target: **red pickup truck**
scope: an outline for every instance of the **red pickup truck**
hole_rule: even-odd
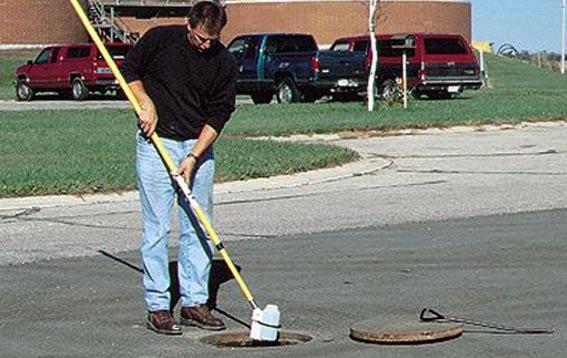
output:
[[[387,100],[399,84],[402,77],[402,56],[405,51],[407,58],[408,87],[416,98],[425,95],[430,98],[450,98],[460,94],[466,89],[478,90],[482,84],[478,61],[466,40],[461,35],[449,34],[411,33],[413,34],[391,34],[377,35],[378,67],[376,78],[381,98]],[[360,94],[365,91],[372,54],[370,50],[370,37],[367,35],[338,38],[329,50],[321,53],[321,81],[332,81],[336,84],[333,90],[336,95]]]
[[[16,78],[16,93],[18,101],[30,101],[37,92],[56,92],[63,96],[70,96],[76,100],[84,100],[92,92],[104,92],[117,90],[119,86],[110,69],[94,44],[72,44],[51,46],[43,49],[33,61],[17,68],[15,72]],[[120,67],[126,55],[133,45],[129,43],[110,43],[105,46]]]

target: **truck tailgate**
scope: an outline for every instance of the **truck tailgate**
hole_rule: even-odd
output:
[[[365,74],[366,70],[365,53],[361,52],[331,51],[321,51],[319,56],[320,66],[320,80],[327,82],[337,82],[341,80],[353,80],[357,82],[364,81],[367,79]]]

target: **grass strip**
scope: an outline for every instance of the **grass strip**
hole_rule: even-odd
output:
[[[32,111],[28,112],[0,112],[0,129],[2,136],[0,143],[1,162],[0,171],[0,197],[8,197],[53,194],[73,194],[107,192],[130,190],[135,188],[135,125],[130,111]],[[353,160],[358,155],[350,150],[322,145],[310,145],[295,143],[283,143],[271,141],[245,140],[223,137],[216,146],[217,181],[238,180],[302,171],[329,166],[333,166]]]

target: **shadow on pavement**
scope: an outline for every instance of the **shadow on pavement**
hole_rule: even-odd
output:
[[[231,280],[233,277],[225,262],[221,260],[214,259],[212,262],[211,273],[209,283],[209,299],[206,305],[211,309],[215,309],[220,313],[239,323],[247,326],[247,324],[232,316],[228,313],[218,308],[217,307],[217,301],[218,293],[222,284]],[[178,276],[177,261],[173,261],[169,263],[169,272],[171,281],[169,290],[171,295],[170,310],[172,311],[179,301],[180,297],[179,283]],[[141,274],[144,273],[142,269],[103,250],[98,250],[99,253]],[[235,265],[239,273],[241,271],[241,267],[239,265]]]

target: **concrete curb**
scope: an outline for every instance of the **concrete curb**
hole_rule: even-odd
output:
[[[215,184],[215,194],[240,193],[310,185],[339,180],[346,178],[375,173],[390,166],[393,162],[380,158],[371,157],[332,168],[327,168],[301,173],[240,181]],[[117,202],[131,202],[138,201],[138,191],[130,191],[121,193],[78,195],[56,195],[0,199],[0,212],[23,210],[31,208],[39,208],[87,205]]]
[[[317,184],[334,181],[356,176],[371,174],[387,168],[392,165],[392,161],[377,157],[365,157],[358,161],[349,163],[338,167],[322,169],[290,175],[283,175],[279,176],[215,184],[215,194],[241,193]],[[83,195],[59,195],[17,198],[0,199],[0,212],[28,209],[34,207],[42,208],[49,207],[87,205],[116,202],[133,202],[138,200],[138,191],[119,193]],[[555,121],[553,122],[524,122],[514,125],[504,125],[460,126],[444,128],[434,128],[419,130],[414,129],[391,132],[385,135],[406,135],[478,132],[540,127],[567,127],[567,121]],[[366,132],[362,138],[353,133],[345,135],[334,134],[320,135],[298,135],[289,137],[269,138],[273,140],[301,142],[331,142],[349,139],[361,139],[376,136],[384,136],[384,133],[378,133]],[[349,138],[350,134],[354,138]]]
[[[567,127],[567,120],[557,120],[555,121],[533,121],[535,122],[526,121],[515,124],[485,124],[481,125],[438,127],[419,129],[411,128],[407,129],[377,130],[353,131],[346,131],[338,133],[326,134],[298,134],[280,137],[255,137],[249,139],[266,140],[285,142],[330,142],[346,140],[363,139],[378,137],[386,137],[412,135],[431,135],[453,133],[463,133],[486,132],[531,128]]]
[[[313,171],[299,173],[291,175],[283,175],[266,178],[253,179],[245,181],[222,183],[215,187],[215,194],[248,192],[266,190],[270,190],[308,185],[312,185],[340,180],[351,177],[366,175],[374,173],[387,168],[392,165],[392,161],[381,158],[373,157],[368,157],[361,160],[343,165],[338,167],[321,169]]]

